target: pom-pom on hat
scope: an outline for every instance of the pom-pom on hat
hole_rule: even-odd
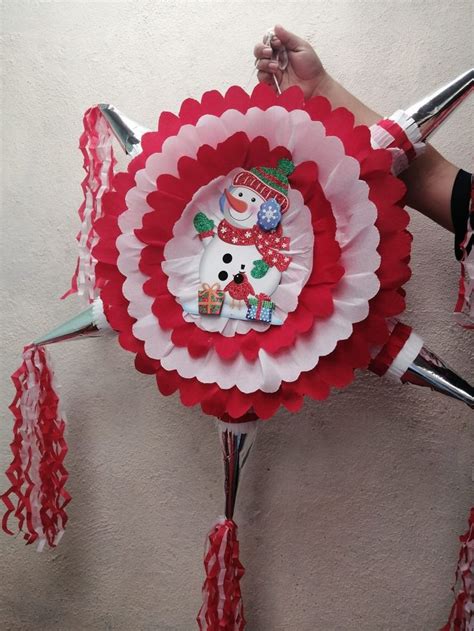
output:
[[[276,168],[266,167],[255,167],[251,169],[239,172],[234,178],[233,183],[234,186],[243,186],[253,190],[266,200],[273,198],[280,204],[281,212],[285,212],[290,204],[287,197],[289,186],[288,177],[293,172],[295,167],[292,161],[288,159],[280,159]]]

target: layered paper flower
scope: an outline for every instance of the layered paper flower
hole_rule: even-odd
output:
[[[185,406],[200,404],[205,413],[237,419],[252,409],[262,420],[271,417],[281,405],[294,412],[301,407],[304,395],[320,400],[328,397],[331,387],[344,387],[353,381],[355,369],[369,366],[369,348],[385,343],[389,334],[386,320],[404,310],[403,284],[408,280],[411,237],[406,230],[409,215],[402,209],[403,184],[390,173],[391,159],[389,151],[371,149],[369,128],[354,125],[353,117],[346,109],[331,110],[328,100],[316,98],[305,101],[299,88],[291,88],[278,97],[268,86],[258,85],[250,96],[236,86],[223,95],[215,91],[204,94],[200,102],[188,98],[177,115],[162,113],[157,131],[143,136],[143,152],[129,164],[128,172],[115,175],[114,190],[103,197],[103,216],[95,226],[100,239],[93,252],[98,261],[96,269],[107,319],[119,334],[120,345],[136,354],[136,369],[154,376],[163,395],[178,391]],[[281,222],[289,243],[290,262],[272,299],[280,325],[190,313],[185,306],[199,288],[199,263],[205,246],[191,227],[196,210],[204,210],[212,225],[218,223],[221,209],[214,203],[239,171],[264,166],[276,168],[282,157],[292,161],[296,168],[289,176],[289,206]]]

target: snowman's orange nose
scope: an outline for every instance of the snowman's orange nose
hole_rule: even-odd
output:
[[[248,206],[246,202],[237,198],[230,193],[226,188],[224,192],[226,198],[230,206],[239,213],[243,213],[247,210]]]

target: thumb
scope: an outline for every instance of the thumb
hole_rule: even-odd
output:
[[[305,41],[296,35],[288,31],[281,25],[276,25],[274,29],[275,36],[279,39],[282,45],[288,50],[293,51],[303,47],[306,43]]]

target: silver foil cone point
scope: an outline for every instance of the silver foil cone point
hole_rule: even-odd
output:
[[[474,69],[471,68],[457,77],[452,81],[442,87],[405,110],[406,114],[411,117],[418,127],[421,134],[420,140],[426,140],[449,115],[452,111],[458,107],[474,88]]]
[[[150,130],[129,118],[114,106],[110,104],[99,104],[98,106],[108,123],[115,136],[122,147],[127,154],[134,157],[142,152],[141,141],[144,134],[150,131]]]
[[[102,302],[98,299],[86,309],[65,322],[54,328],[50,331],[34,340],[33,344],[37,346],[42,346],[68,340],[72,340],[87,337],[97,337],[102,336],[104,332],[111,331],[103,313]]]
[[[433,390],[463,402],[468,405],[471,409],[474,409],[474,387],[467,382],[448,366],[436,355],[431,351],[425,347],[423,347],[402,378],[402,382],[416,385],[429,387]]]

